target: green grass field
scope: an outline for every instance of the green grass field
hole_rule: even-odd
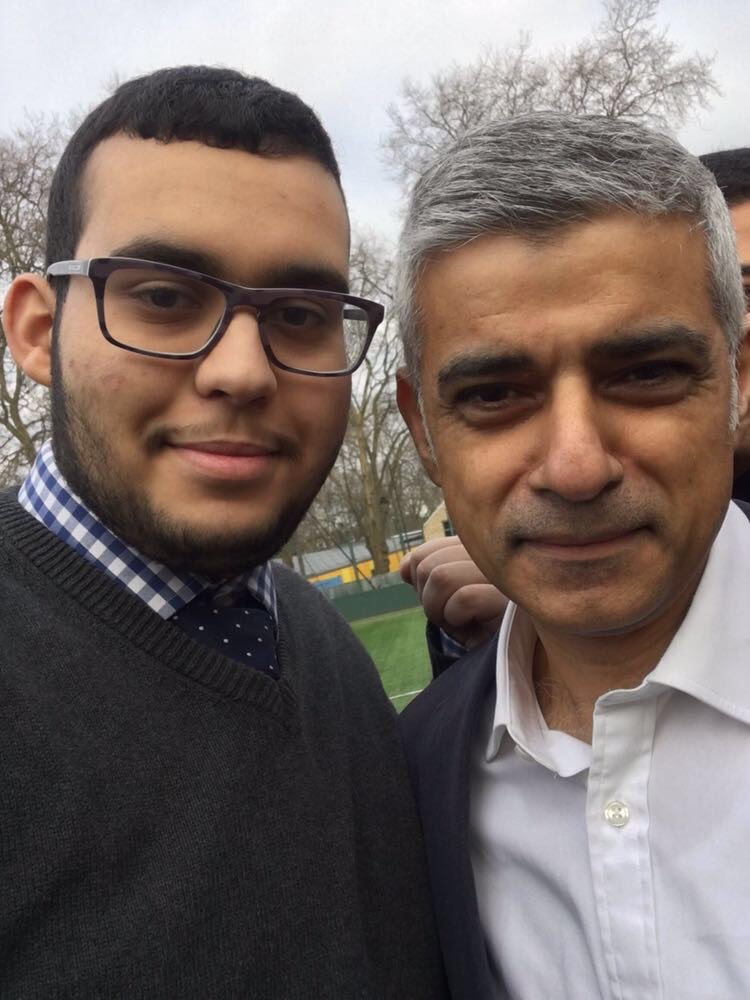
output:
[[[429,682],[431,674],[425,638],[425,619],[421,608],[413,608],[350,623],[378,667],[386,691],[398,711],[402,710],[416,693]]]

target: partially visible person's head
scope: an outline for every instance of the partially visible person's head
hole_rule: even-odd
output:
[[[734,149],[721,151],[705,154],[699,157],[700,162],[711,172],[727,203],[731,207],[737,204],[750,200],[750,147],[743,147]]]
[[[399,401],[430,476],[442,486],[456,531],[486,576],[545,626],[582,635],[615,635],[684,612],[728,505],[732,466],[732,432],[737,416],[738,382],[746,383],[742,293],[734,238],[725,203],[709,171],[671,139],[636,124],[603,118],[535,114],[474,128],[437,159],[416,184],[408,209],[399,252],[398,304],[409,370],[399,383]]]
[[[706,154],[700,157],[701,162],[711,171],[729,207],[731,219],[735,232],[743,279],[747,310],[746,327],[750,327],[750,146]],[[735,458],[735,469],[738,474],[750,470],[750,408],[737,430]]]
[[[303,367],[301,350],[328,328],[327,303],[320,311],[314,297],[286,299],[270,319],[254,306],[236,308],[220,340],[203,356],[177,360],[132,353],[105,339],[96,311],[102,302],[109,333],[122,340],[122,307],[148,336],[148,323],[159,329],[161,351],[172,321],[182,329],[201,313],[204,288],[175,273],[118,271],[117,296],[97,298],[92,281],[82,276],[45,279],[31,274],[16,280],[7,297],[5,317],[15,358],[34,379],[52,387],[54,454],[71,487],[115,532],[153,558],[197,572],[221,577],[263,560],[279,548],[294,529],[328,473],[344,434],[351,378],[301,374],[278,367],[268,352],[268,330],[285,339],[286,363]],[[262,80],[205,66],[162,70],[124,84],[88,116],[65,149],[52,186],[49,216],[48,264],[68,259],[131,258],[186,268],[249,288],[300,288],[326,292],[347,292],[349,223],[330,140],[314,113],[298,98]]]

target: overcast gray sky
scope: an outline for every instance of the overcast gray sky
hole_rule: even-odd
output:
[[[536,49],[570,45],[588,33],[603,12],[599,0],[320,0],[317,4],[297,0],[124,0],[0,0],[0,132],[22,122],[25,111],[65,114],[86,109],[104,96],[108,84],[161,66],[199,62],[232,66],[297,92],[318,111],[334,140],[354,222],[393,236],[398,228],[398,190],[388,179],[379,156],[378,140],[387,128],[386,106],[396,98],[405,75],[424,83],[439,69],[473,59],[485,46],[512,43],[521,31],[529,31]],[[714,72],[722,91],[710,110],[681,130],[680,139],[695,153],[750,144],[750,125],[747,109],[750,0],[662,0],[658,19],[686,54],[696,51],[715,56]]]

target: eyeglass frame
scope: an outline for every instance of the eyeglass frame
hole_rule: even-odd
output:
[[[51,264],[46,271],[46,276],[54,278],[81,276],[89,278],[94,288],[98,320],[101,333],[108,342],[121,349],[145,356],[171,360],[195,360],[208,354],[224,335],[237,308],[247,306],[255,309],[261,342],[265,352],[272,364],[278,368],[292,373],[322,377],[334,377],[352,374],[362,364],[377,329],[384,317],[384,306],[374,301],[344,293],[321,289],[287,288],[255,288],[244,286],[180,266],[137,258],[119,257],[97,257],[88,259],[59,261]],[[210,285],[223,293],[225,298],[224,310],[206,343],[198,350],[191,352],[160,352],[131,346],[117,340],[108,330],[104,310],[104,297],[106,282],[110,275],[120,269],[135,269],[144,267],[169,274],[176,274]],[[367,315],[368,332],[356,363],[343,369],[331,371],[315,371],[293,367],[282,362],[276,357],[266,338],[261,321],[262,309],[280,299],[307,296],[341,302],[360,309]]]

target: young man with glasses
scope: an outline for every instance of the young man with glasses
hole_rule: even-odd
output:
[[[22,275],[8,291],[3,320],[14,357],[28,375],[51,390],[53,434],[20,490],[0,498],[0,612],[5,640],[0,665],[0,766],[3,788],[0,915],[0,994],[32,998],[52,995],[295,998],[431,998],[442,995],[418,830],[394,719],[370,660],[328,604],[293,574],[268,562],[298,524],[332,465],[346,428],[351,378],[383,314],[380,305],[347,294],[348,220],[331,143],[314,114],[297,97],[231,71],[184,67],[128,82],[87,117],[64,152],[50,195],[47,276]]]

